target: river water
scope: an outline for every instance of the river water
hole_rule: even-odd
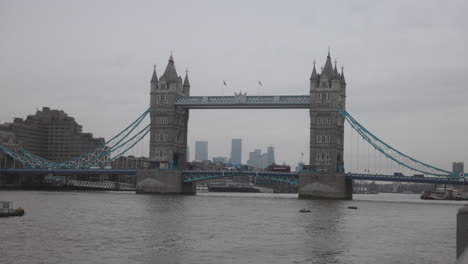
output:
[[[26,213],[23,217],[0,218],[0,263],[261,263],[455,263],[456,249],[456,213],[465,202],[449,201],[421,201],[417,195],[403,194],[354,195],[354,201],[318,201],[297,199],[297,195],[287,194],[204,193],[194,196],[137,195],[130,192],[55,192],[33,191],[0,191],[0,201],[11,201],[25,209]],[[309,208],[311,213],[298,213],[301,208]],[[357,210],[348,209],[347,206],[358,206]]]

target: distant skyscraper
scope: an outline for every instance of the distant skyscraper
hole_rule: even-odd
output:
[[[261,151],[260,149],[256,149],[252,152],[249,152],[249,160],[247,161],[247,165],[248,165],[255,168],[260,168],[261,166],[261,158],[262,156]]]
[[[263,152],[259,149],[255,149],[253,152],[249,152],[249,158],[246,164],[255,168],[259,168],[263,169],[268,167],[269,166],[274,163],[274,148],[271,146],[269,146],[266,153],[261,153]]]
[[[266,166],[268,166],[275,162],[274,153],[274,148],[275,147],[272,146],[268,147],[267,152],[267,162]]]
[[[199,161],[208,160],[208,141],[196,141],[195,144],[195,160]]]
[[[189,162],[190,162],[190,155],[189,148],[187,145],[186,154],[186,161]]]
[[[242,164],[242,154],[241,156],[242,150],[242,139],[232,139],[231,153],[230,162],[234,164]]]
[[[457,174],[464,173],[464,163],[462,162],[453,162],[452,167],[452,171]]]

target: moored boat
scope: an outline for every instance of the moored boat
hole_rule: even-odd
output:
[[[19,216],[23,216],[25,213],[24,209],[23,209],[20,207],[16,208],[18,209],[13,209],[13,202],[0,202],[0,217]]]
[[[440,192],[424,191],[420,196],[421,199],[426,199],[441,200],[445,200],[446,198],[446,196],[444,192]]]

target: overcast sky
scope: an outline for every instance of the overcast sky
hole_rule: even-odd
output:
[[[333,60],[337,59],[340,67],[343,63],[347,84],[347,110],[368,129],[394,147],[420,160],[450,170],[452,161],[464,161],[468,167],[468,40],[468,5],[463,1],[215,1],[0,1],[0,123],[12,121],[14,117],[25,117],[44,106],[64,110],[83,126],[84,131],[108,139],[134,120],[149,107],[149,87],[153,64],[157,65],[158,76],[162,75],[172,50],[179,76],[188,68],[191,85],[191,95],[231,95],[241,90],[249,95],[288,95],[307,94],[314,58],[318,67],[324,64],[329,46]],[[209,157],[230,155],[231,138],[243,138],[243,163],[247,160],[249,151],[259,148],[265,151],[270,144],[275,147],[277,161],[295,166],[304,152],[303,161],[309,161],[309,114],[307,110],[190,110],[189,142],[192,159],[196,140],[209,140]],[[358,161],[351,153],[359,153],[356,135],[346,128],[345,165],[349,171]],[[136,151],[145,153],[147,142]],[[256,88],[259,79],[264,86],[260,89]],[[369,152],[361,143],[361,153]],[[223,79],[230,85],[223,89]]]

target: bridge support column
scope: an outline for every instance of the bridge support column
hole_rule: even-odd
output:
[[[334,174],[311,172],[299,172],[299,199],[345,199],[352,200],[352,179],[346,179],[344,173],[334,173]]]
[[[139,169],[137,176],[136,193],[143,194],[186,194],[191,195],[196,194],[196,187],[194,183],[184,183],[183,180],[182,170],[164,169]]]

